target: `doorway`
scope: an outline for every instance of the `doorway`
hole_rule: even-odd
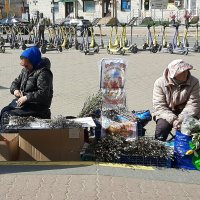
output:
[[[106,17],[111,16],[111,9],[110,0],[103,0],[102,7],[102,17]]]
[[[74,7],[73,2],[65,2],[65,17],[71,17],[72,13],[74,17],[74,15],[73,12],[74,14]]]
[[[143,10],[144,9],[144,5],[142,4],[144,4],[143,0],[141,0],[140,3],[140,10]]]

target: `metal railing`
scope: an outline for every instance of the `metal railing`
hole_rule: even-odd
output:
[[[186,10],[187,9],[183,9],[179,10],[153,10],[149,11],[151,12],[151,16],[154,21],[170,21],[172,20],[171,16],[174,15],[175,15],[175,20],[177,20],[183,22],[185,20],[184,17]],[[200,8],[199,8],[189,11],[191,14],[191,16],[199,16],[200,14]]]
[[[93,14],[93,19],[96,18],[101,18],[100,13],[101,12],[96,12],[96,10]]]
[[[138,9],[139,10],[134,10],[134,9],[130,11],[129,15],[127,15],[127,23],[129,23],[132,19],[134,17],[140,17],[141,13],[142,12]]]

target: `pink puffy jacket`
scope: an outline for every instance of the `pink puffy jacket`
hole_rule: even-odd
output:
[[[166,69],[163,76],[156,80],[154,85],[153,94],[153,106],[154,110],[153,115],[154,116],[156,120],[160,118],[167,120],[170,124],[172,124],[174,120],[179,119],[177,120],[183,121],[185,115],[200,117],[200,96],[199,92],[200,88],[198,79],[189,74],[189,76],[188,80],[184,84],[178,85],[174,84],[174,82],[167,76],[168,74],[168,70]],[[173,113],[177,113],[177,110],[179,114],[180,113],[178,116]]]

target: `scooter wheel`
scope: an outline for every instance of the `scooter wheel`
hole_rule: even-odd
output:
[[[79,49],[79,45],[81,44],[77,43],[75,45],[75,49],[78,50]],[[70,48],[71,48],[71,47],[70,46]]]
[[[41,49],[41,53],[44,54],[46,53],[46,46],[42,46]]]
[[[173,54],[173,48],[171,47],[169,47],[168,50],[170,54]]]
[[[15,43],[15,48],[18,49],[19,49],[19,44],[17,43]]]
[[[151,51],[154,53],[157,53],[158,49],[157,47],[152,47]]]
[[[199,54],[200,52],[200,46],[198,46],[197,51]]]
[[[124,55],[125,55],[125,50],[121,50],[121,54]]]
[[[99,53],[99,46],[97,46],[96,49],[96,53]]]
[[[132,53],[136,54],[138,52],[138,48],[136,46],[132,48]]]
[[[5,53],[5,47],[1,46],[0,49],[1,47],[1,52],[4,53]]]
[[[69,49],[69,44],[67,44],[63,47],[66,49]]]
[[[83,45],[81,43],[79,46],[79,50],[82,51],[83,51]]]
[[[5,47],[2,47],[2,52],[5,53]]]
[[[58,48],[59,53],[60,52],[62,52],[62,47],[60,45]]]
[[[169,43],[168,46],[168,48],[173,48],[172,43]]]
[[[86,50],[84,51],[85,55],[87,55],[88,51]]]
[[[184,53],[184,55],[188,55],[188,48]]]
[[[4,46],[5,45],[5,41],[3,37],[0,37],[0,42],[1,44],[0,45]]]
[[[27,48],[25,44],[22,45],[22,50],[26,50],[26,48]]]
[[[183,49],[184,47],[182,43],[180,43],[179,48]]]
[[[13,49],[14,47],[14,45],[11,45],[10,48]]]
[[[146,48],[150,46],[146,43],[144,43],[143,47],[143,51],[144,50],[148,49]]]

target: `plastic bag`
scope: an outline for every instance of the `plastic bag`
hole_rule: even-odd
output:
[[[200,121],[194,118],[195,117],[187,116],[189,117],[185,117],[182,123],[181,128],[181,133],[187,135],[191,135],[193,133],[200,131]]]
[[[123,119],[126,117],[119,117],[123,120],[121,121],[114,121],[104,116],[102,116],[102,125],[103,131],[102,135],[109,134],[119,134],[127,138],[127,140],[137,139],[137,122],[133,122],[126,119],[127,120]]]
[[[193,155],[186,155],[186,152],[190,150],[191,150],[190,143],[192,141],[192,137],[188,135],[186,135],[180,132],[181,131],[176,131],[176,136],[174,142],[174,148],[175,164],[178,168],[182,168],[190,170],[195,170],[196,168],[193,163],[192,161],[193,157]]]

